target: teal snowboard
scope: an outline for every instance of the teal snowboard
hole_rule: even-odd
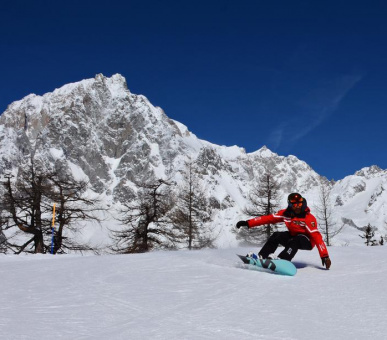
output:
[[[270,272],[283,275],[294,276],[297,272],[297,268],[290,261],[279,259],[274,260],[270,259],[256,259],[248,257],[241,255],[237,255],[245,264],[249,264],[255,266],[265,269]]]

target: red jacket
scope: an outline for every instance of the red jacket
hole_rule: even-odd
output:
[[[307,207],[305,211],[306,212],[305,217],[289,217],[284,215],[286,209],[281,210],[275,214],[257,217],[247,221],[249,228],[269,224],[274,224],[284,222],[290,233],[293,236],[300,234],[304,234],[310,238],[311,243],[313,248],[316,244],[321,258],[329,256],[326,246],[320,233],[317,227],[317,222],[315,217],[310,213],[310,209]]]

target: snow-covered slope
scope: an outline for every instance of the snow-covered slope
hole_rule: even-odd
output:
[[[0,176],[9,171],[15,172],[23,159],[32,155],[45,159],[50,165],[59,164],[68,168],[78,177],[87,177],[94,190],[104,196],[107,205],[129,200],[137,189],[136,182],[153,177],[171,179],[177,183],[181,182],[180,170],[184,168],[184,162],[189,159],[198,160],[205,189],[215,209],[214,224],[218,238],[217,246],[236,246],[236,240],[230,231],[238,219],[248,217],[242,215],[241,210],[246,204],[246,198],[254,183],[266,167],[271,169],[281,186],[284,205],[289,192],[298,191],[305,195],[312,208],[318,201],[318,188],[321,182],[328,182],[305,163],[294,156],[283,157],[264,147],[252,153],[246,153],[244,149],[236,146],[229,147],[216,145],[199,139],[184,125],[167,117],[161,108],[155,107],[144,96],[132,94],[128,89],[124,78],[118,74],[109,78],[99,74],[94,78],[66,85],[42,96],[30,95],[19,101],[12,103],[0,117]],[[386,233],[385,207],[387,200],[385,190],[387,171],[372,167],[363,170],[336,183],[331,183],[335,205],[335,218],[338,224],[346,223],[347,234],[355,235],[360,243],[357,228],[370,223],[379,229],[382,236]],[[349,243],[347,239],[339,242]]]
[[[240,340],[261,339],[317,340],[336,339],[382,340],[386,338],[385,315],[387,300],[385,285],[387,278],[387,247],[348,247],[331,247],[332,268],[328,271],[322,269],[317,250],[299,252],[294,260],[299,272],[294,277],[280,276],[241,268],[235,253],[245,254],[249,249],[245,248],[216,250],[168,252],[157,252],[134,255],[80,257],[71,255],[59,256],[40,255],[32,256],[0,256],[0,274],[2,288],[0,292],[0,339],[77,339],[110,340],[179,339],[236,339]]]
[[[348,220],[347,223],[351,224],[350,219],[356,227],[362,227],[368,224],[380,226],[380,229],[385,231],[387,224],[387,170],[383,170],[375,166],[363,169],[350,176],[349,176],[337,182],[334,187],[335,207],[337,214]]]

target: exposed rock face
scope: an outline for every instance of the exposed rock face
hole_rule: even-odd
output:
[[[106,199],[112,202],[129,200],[137,189],[136,183],[148,178],[169,178],[177,182],[182,181],[178,171],[184,168],[184,162],[189,159],[198,161],[202,180],[209,198],[216,203],[219,213],[215,220],[220,224],[233,224],[246,202],[246,198],[256,179],[266,169],[272,170],[276,180],[280,182],[285,204],[288,192],[298,191],[308,196],[308,202],[317,201],[319,184],[323,182],[328,183],[333,189],[333,201],[339,209],[340,217],[351,218],[357,226],[365,221],[370,213],[385,211],[387,199],[386,188],[387,172],[376,167],[366,168],[336,183],[329,183],[306,164],[294,156],[282,157],[263,147],[256,152],[247,154],[243,148],[218,146],[197,138],[183,125],[168,118],[162,109],[153,106],[144,96],[132,94],[128,89],[124,78],[118,74],[108,78],[100,74],[94,78],[66,85],[42,96],[30,95],[19,101],[12,103],[0,117],[0,176],[19,167],[22,159],[32,155],[45,159],[50,166],[60,165],[87,177],[96,192],[106,194]],[[353,200],[361,195],[363,204],[361,217],[348,216],[353,206],[359,202]],[[377,223],[384,227],[387,217],[377,219]]]

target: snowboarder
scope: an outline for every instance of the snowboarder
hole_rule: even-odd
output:
[[[280,244],[286,248],[278,255],[278,258],[291,261],[299,249],[306,250],[312,250],[316,245],[322,261],[322,265],[329,269],[331,265],[331,261],[325,244],[319,231],[318,231],[316,218],[310,213],[310,209],[307,206],[307,201],[298,193],[293,193],[288,196],[288,207],[275,214],[257,217],[246,221],[240,221],[236,224],[236,228],[246,227],[251,228],[267,224],[272,224],[284,222],[289,231],[275,232],[271,235],[258,254],[262,259],[272,258],[276,258],[274,253]]]

